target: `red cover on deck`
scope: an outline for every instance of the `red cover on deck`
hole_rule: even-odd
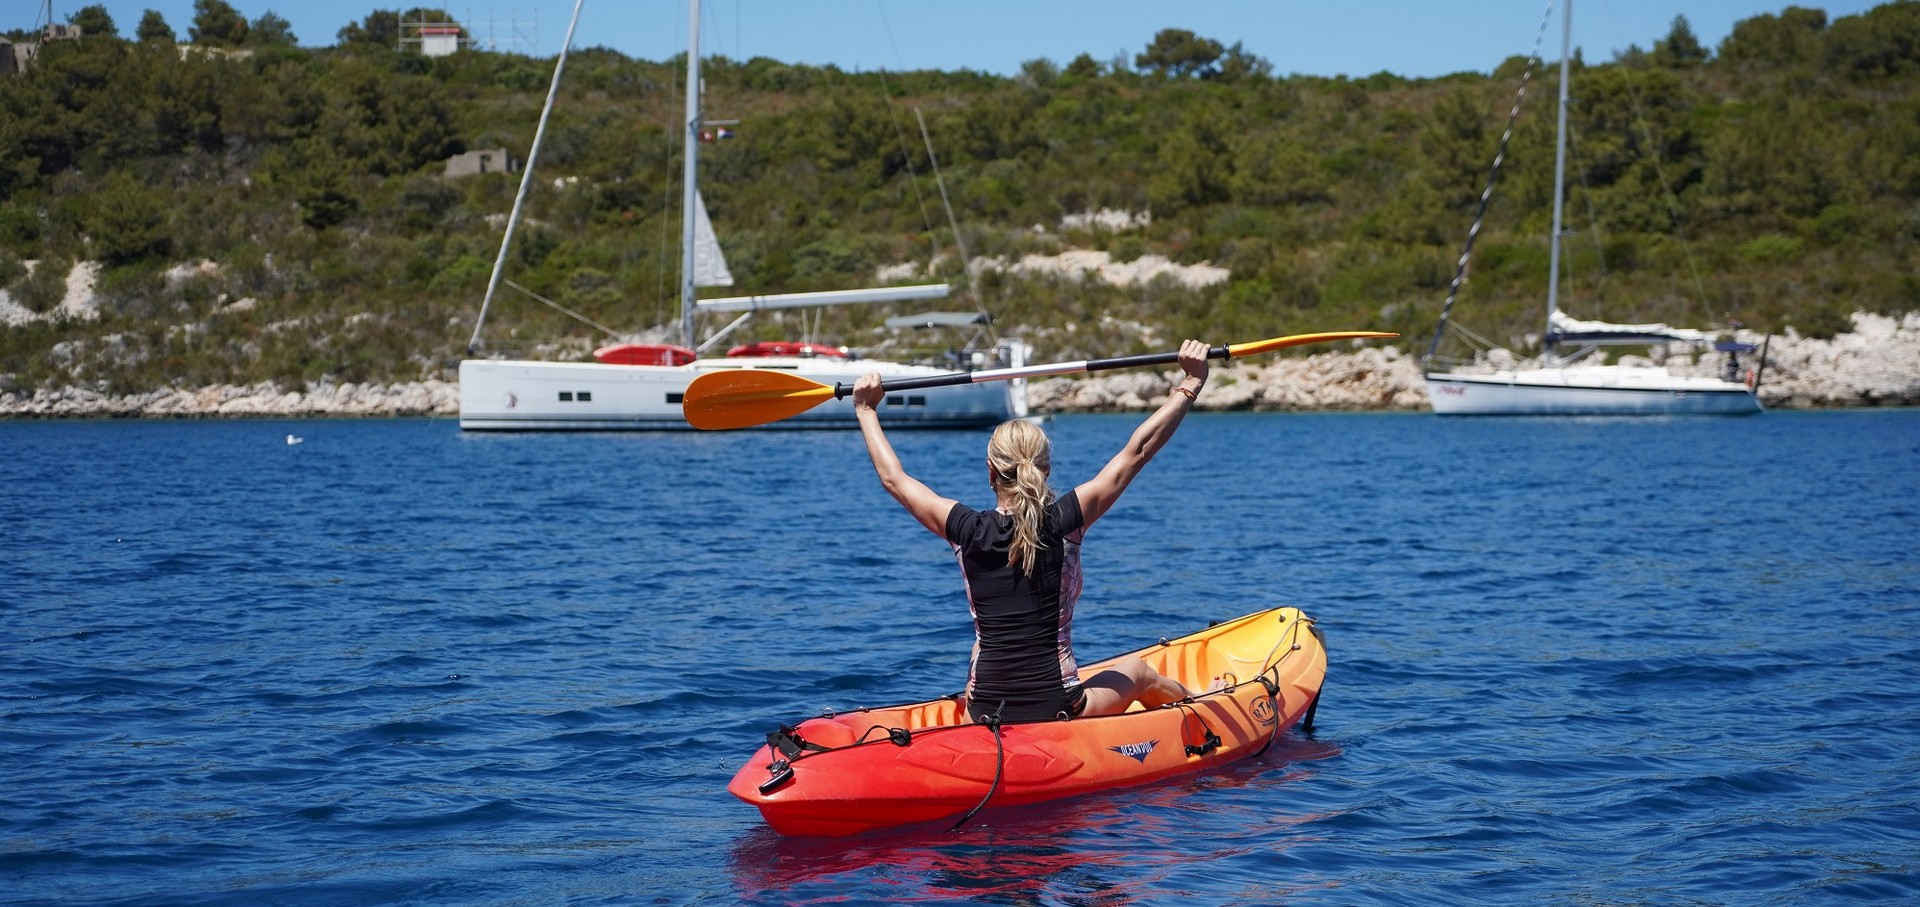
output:
[[[667,344],[617,343],[595,350],[594,357],[602,363],[624,365],[676,366],[690,364],[698,356],[693,350],[682,346]]]

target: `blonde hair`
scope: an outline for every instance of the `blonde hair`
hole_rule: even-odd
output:
[[[991,474],[991,482],[997,493],[1004,492],[1011,498],[1014,533],[1008,552],[1010,565],[1020,567],[1025,575],[1031,576],[1037,551],[1045,547],[1038,536],[1045,509],[1054,496],[1047,483],[1050,470],[1050,440],[1038,426],[1023,420],[1013,420],[998,425],[989,443],[987,456]]]

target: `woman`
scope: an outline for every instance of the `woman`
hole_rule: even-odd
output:
[[[884,434],[876,409],[885,396],[878,373],[858,379],[851,395],[867,448],[883,487],[924,526],[952,544],[962,568],[976,630],[966,703],[974,721],[1018,722],[1121,713],[1136,702],[1150,708],[1189,698],[1194,692],[1134,657],[1081,681],[1072,650],[1071,623],[1081,584],[1079,548],[1087,529],[1106,513],[1145,465],[1167,443],[1195,401],[1208,376],[1207,344],[1187,339],[1178,353],[1184,376],[1168,397],[1096,476],[1060,498],[1049,489],[1050,442],[1040,428],[1021,419],[998,425],[988,446],[987,469],[997,508],[983,513],[937,493],[907,473]]]

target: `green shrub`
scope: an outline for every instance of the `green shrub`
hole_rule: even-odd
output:
[[[393,203],[398,210],[398,222],[403,230],[413,234],[434,232],[444,229],[450,216],[460,203],[462,195],[459,189],[449,184],[447,180],[433,175],[417,174],[406,178]]]
[[[41,238],[42,226],[39,212],[33,205],[25,203],[19,198],[0,206],[0,250],[24,251],[29,249]]]
[[[146,309],[149,301],[158,297],[164,285],[159,261],[147,260],[118,267],[106,268],[101,274],[95,289],[102,298],[112,302],[123,312],[140,312]]]
[[[549,74],[524,63],[520,63],[502,69],[494,75],[492,81],[495,86],[517,91],[532,91],[547,85]]]
[[[1788,263],[1798,260],[1804,252],[1804,240],[1778,233],[1773,233],[1761,236],[1740,245],[1737,250],[1740,257],[1750,262],[1763,263]]]
[[[171,248],[169,209],[166,196],[140,183],[128,172],[120,171],[108,176],[92,199],[92,209],[85,218],[92,253],[108,265],[117,265],[165,255]]]
[[[1136,234],[1128,234],[1117,237],[1111,244],[1110,251],[1113,261],[1121,263],[1132,262],[1148,254],[1149,250],[1146,240]]]
[[[1824,209],[1815,218],[1812,227],[1813,237],[1826,246],[1854,246],[1872,242],[1874,238],[1871,231],[1875,220],[1873,214],[1863,207],[1849,204],[1835,204]]]
[[[873,250],[858,238],[842,234],[835,234],[795,249],[793,255],[795,278],[804,281],[843,282],[849,279],[864,279],[864,275],[870,274],[878,263]]]
[[[73,262],[59,259],[42,259],[29,274],[14,284],[11,293],[16,303],[33,312],[44,314],[52,311],[64,300],[67,277]]]
[[[434,292],[443,295],[472,293],[476,295],[483,292],[492,270],[492,263],[476,256],[466,255],[453,259],[430,278],[429,286]]]
[[[302,223],[314,230],[323,230],[344,223],[359,209],[359,199],[346,180],[335,171],[327,170],[309,174],[296,191]]]
[[[1829,299],[1824,301],[1803,304],[1789,317],[1789,323],[1804,336],[1815,339],[1829,339],[1852,330],[1851,306]]]

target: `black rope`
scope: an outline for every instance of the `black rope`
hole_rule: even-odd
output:
[[[1274,714],[1274,726],[1266,743],[1253,755],[1258,756],[1265,753],[1273,744],[1277,740],[1280,733],[1280,725],[1279,716],[1280,712],[1279,687],[1277,680],[1278,668],[1277,664],[1269,669],[1275,676],[1270,679],[1266,671],[1256,676],[1266,692],[1269,702]]]
[[[988,791],[981,801],[968,811],[950,828],[950,832],[959,830],[986,806],[995,794],[1002,779],[1004,768],[1004,745],[1001,727],[1001,714],[1004,709],[1005,702],[1003,699],[992,715],[980,719],[978,723],[988,727],[992,732],[996,745],[996,772]]]
[[[905,728],[891,727],[876,724],[871,726],[856,740],[855,745],[865,744],[875,730],[886,730],[888,740],[898,746],[906,746],[911,743],[912,735],[911,731]]]
[[[767,745],[777,756],[767,767],[769,778],[760,785],[759,789],[762,794],[767,794],[783,786],[794,778],[792,761],[802,757],[806,752],[827,752],[830,748],[802,739],[796,726],[783,724],[775,731],[767,734]]]
[[[1198,721],[1204,732],[1203,741],[1200,745],[1185,744],[1185,753],[1189,756],[1208,756],[1223,745],[1223,741],[1198,712],[1189,704],[1191,700],[1178,704],[1178,707]],[[1184,717],[1182,731],[1185,737]]]
[[[796,726],[782,724],[777,730],[767,735],[767,745],[789,759],[795,758],[807,751],[826,752],[830,748],[802,739]]]

